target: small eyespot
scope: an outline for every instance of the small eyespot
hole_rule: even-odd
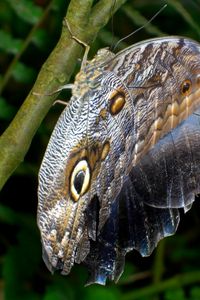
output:
[[[186,96],[190,93],[192,84],[190,80],[185,80],[181,85],[181,94],[185,96]]]
[[[90,182],[90,171],[89,166],[86,160],[80,160],[74,168],[71,175],[70,185],[70,189],[72,197],[74,201],[78,201],[80,197],[81,196],[85,194],[88,189]]]
[[[122,109],[125,103],[125,93],[122,91],[116,90],[111,94],[110,99],[110,111],[111,115],[115,115],[119,113]]]

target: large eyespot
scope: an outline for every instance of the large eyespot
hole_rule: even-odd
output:
[[[110,111],[111,115],[115,115],[119,113],[122,109],[125,103],[125,95],[124,91],[120,90],[117,90],[113,91],[110,97]]]
[[[70,185],[70,189],[72,197],[74,201],[78,201],[80,197],[81,196],[85,194],[85,193],[88,189],[90,182],[90,169],[88,164],[86,160],[80,160],[74,168],[71,175]]]

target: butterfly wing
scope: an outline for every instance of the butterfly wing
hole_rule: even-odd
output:
[[[158,142],[138,164],[133,170],[131,174],[133,184],[137,187],[137,192],[143,195],[145,203],[157,207],[182,207],[187,210],[195,199],[195,197],[200,191],[200,141],[200,127],[199,110],[197,110],[195,114],[191,115],[189,118],[178,126]]]
[[[199,185],[198,181],[199,175],[198,169],[199,161],[197,155],[194,151],[194,145],[199,139],[194,131],[193,135],[188,131],[192,125],[179,130],[174,130],[182,121],[186,119],[200,107],[200,46],[195,42],[182,38],[175,38],[171,37],[163,39],[156,39],[136,44],[133,48],[129,48],[117,55],[114,59],[110,61],[108,68],[122,79],[129,91],[132,101],[135,115],[134,121],[136,141],[134,142],[132,154],[132,162],[129,173],[131,174],[132,166],[136,166],[133,177],[133,184],[143,191],[148,190],[148,195],[144,193],[146,203],[150,204],[156,207],[186,207],[194,200],[194,194],[199,192]],[[185,183],[185,174],[193,172],[198,175],[196,179],[193,174]],[[187,159],[187,167],[183,170],[181,167],[185,159]],[[168,139],[162,139],[169,131]],[[154,146],[156,150],[153,152],[149,152]],[[155,191],[160,190],[160,194]],[[143,182],[140,186],[139,182]]]
[[[90,271],[90,276],[86,284],[96,283],[105,284],[107,278],[117,281],[120,277],[124,269],[125,257],[126,253],[134,249],[140,252],[141,256],[146,256],[150,255],[161,238],[174,234],[177,228],[179,221],[179,213],[178,209],[157,208],[146,205],[137,193],[134,188],[131,181],[128,180],[112,206],[110,215],[96,241],[90,243],[90,252],[86,258],[85,263]]]
[[[89,267],[91,276],[88,282],[96,282],[104,284],[107,277],[113,280],[117,280],[123,270],[125,253],[133,249],[138,250],[142,256],[150,255],[160,239],[175,233],[179,222],[179,208],[183,207],[186,212],[195,199],[195,195],[200,192],[200,126],[199,93],[199,46],[191,41],[171,38],[167,40],[153,40],[149,43],[143,42],[122,52],[109,63],[108,69],[111,70],[125,82],[132,99],[136,116],[136,133],[137,139],[134,146],[132,164],[127,178],[112,207],[110,215],[98,238],[98,242],[93,243],[86,261]],[[183,87],[188,81],[193,84],[192,98],[189,93],[183,94]],[[152,56],[155,63],[152,65]]]
[[[61,269],[63,274],[68,274],[75,262],[85,262],[92,273],[91,282],[105,283],[106,278],[117,279],[122,273],[125,253],[135,248],[144,256],[149,255],[162,237],[172,234],[176,231],[179,219],[178,207],[188,209],[199,191],[199,158],[198,154],[199,144],[199,116],[193,113],[199,108],[200,66],[200,49],[198,43],[182,38],[166,38],[147,41],[128,48],[114,57],[97,65],[92,61],[84,76],[78,75],[81,82],[76,83],[70,103],[61,116],[55,128],[44,157],[39,176],[39,185],[38,224],[41,231],[44,258],[49,270]]]
[[[174,234],[179,223],[179,210],[176,208],[166,208],[175,206],[173,200],[177,204],[186,208],[195,200],[195,194],[199,193],[200,171],[200,111],[196,113],[192,115],[171,132],[162,138],[131,171],[127,180],[112,207],[110,216],[98,237],[98,241],[91,244],[91,250],[85,261],[90,271],[90,277],[87,283],[97,282],[104,285],[107,277],[116,281],[120,276],[123,270],[125,257],[126,253],[135,248],[143,256],[149,256],[161,238]],[[172,143],[173,139],[175,140],[175,148]],[[190,146],[188,150],[188,142]]]

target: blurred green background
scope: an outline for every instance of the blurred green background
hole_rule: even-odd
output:
[[[181,222],[176,235],[161,242],[150,258],[143,258],[135,251],[127,255],[125,271],[118,284],[108,283],[106,287],[94,285],[85,288],[84,284],[87,278],[87,272],[83,266],[75,266],[69,276],[62,276],[58,274],[51,275],[42,261],[40,238],[36,223],[37,197],[37,176],[39,167],[51,133],[64,106],[57,105],[52,107],[39,129],[33,140],[24,162],[19,166],[7,182],[0,195],[0,299],[13,300],[19,299],[66,300],[80,299],[86,300],[115,299],[168,300],[172,299],[181,300],[185,299],[200,300],[200,212],[197,200],[192,209],[186,215],[182,214]],[[42,65],[59,39],[62,23],[69,1],[63,0],[0,0],[0,127],[1,133],[5,130],[30,90]],[[153,22],[118,45],[118,50],[126,46],[151,37],[166,35],[181,35],[200,40],[200,0],[193,1],[129,0],[114,16],[111,22],[99,33],[98,37],[91,47],[90,56],[94,55],[99,48],[114,45],[119,40],[143,25],[167,2],[168,5],[156,18]],[[62,96],[68,100],[71,93],[67,93]],[[42,23],[37,26],[42,17]],[[77,70],[81,64],[77,63]]]

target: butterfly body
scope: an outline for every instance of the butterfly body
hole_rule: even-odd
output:
[[[144,256],[150,254],[160,239],[175,232],[179,219],[178,207],[189,208],[199,190],[199,157],[194,153],[200,144],[199,139],[198,116],[191,115],[200,107],[200,47],[198,43],[180,37],[158,38],[136,44],[115,55],[107,50],[101,50],[93,60],[87,63],[85,67],[76,77],[69,106],[64,110],[55,127],[42,163],[39,176],[39,187],[38,224],[41,232],[45,261],[50,270],[61,269],[63,274],[68,274],[75,262],[79,263],[83,261],[87,264],[92,274],[91,282],[105,283],[106,278],[117,279],[123,270],[123,263],[126,252],[136,248]],[[185,163],[179,151],[183,152],[189,163]],[[193,125],[197,136],[192,138],[191,129]],[[152,220],[156,215],[156,220],[154,225]],[[154,180],[153,169],[157,175]],[[142,231],[138,235],[137,230]],[[160,177],[161,183],[157,182]]]

